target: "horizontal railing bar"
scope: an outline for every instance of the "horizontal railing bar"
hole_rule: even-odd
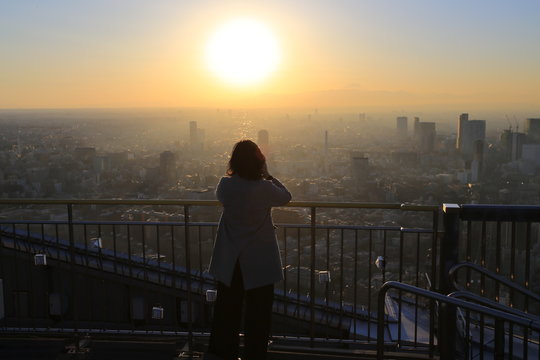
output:
[[[55,334],[72,333],[112,335],[112,334],[119,335],[154,335],[177,336],[188,336],[188,331],[146,330],[113,329],[93,328],[81,328],[77,329],[71,328],[29,327],[7,327],[5,328],[0,328],[0,333],[8,333],[12,334],[17,332],[22,333],[40,333]],[[193,336],[209,337],[209,333],[202,333],[193,332]]]
[[[147,199],[143,200],[139,199],[0,199],[0,204],[28,205],[32,204],[39,205],[63,205],[67,204],[80,205],[181,205],[204,206],[221,206],[220,202],[216,200],[188,200],[156,199]],[[306,207],[329,208],[340,208],[391,209],[409,211],[436,211],[441,207],[434,205],[416,205],[396,203],[344,202],[323,202],[301,201],[293,201],[282,207]]]
[[[63,205],[67,204],[80,205],[185,205],[208,206],[218,206],[221,204],[216,200],[181,200],[159,199],[148,200],[130,199],[126,199],[122,200],[118,199],[0,199],[0,204],[23,204],[27,205],[31,204],[42,205]]]
[[[399,231],[410,233],[433,233],[433,229],[417,228],[405,228],[397,226],[380,226],[358,225],[352,225],[316,224],[315,229],[331,229],[370,230]],[[85,221],[73,220],[72,225],[131,225],[154,226],[185,226],[185,222],[181,221],[154,221],[150,222],[146,221]],[[68,224],[68,219],[64,220],[0,220],[0,224],[8,225],[63,225]],[[274,225],[282,228],[307,229],[311,228],[311,224],[284,224],[278,223]],[[190,227],[215,227],[219,224],[216,222],[191,222],[187,224]]]
[[[460,205],[460,217],[462,220],[481,221],[523,221],[540,222],[540,206],[536,205],[505,205],[485,204],[481,205],[477,204]]]
[[[85,328],[73,329],[75,328],[56,328],[34,327],[7,327],[5,328],[0,328],[0,333],[8,333],[12,334],[19,333],[33,333],[56,334],[83,334],[106,335],[152,335],[175,336],[187,336],[190,334],[186,331],[156,330],[141,330],[119,329]],[[345,344],[358,344],[359,340],[350,339],[328,338],[315,337],[312,341],[324,343]],[[311,337],[301,336],[271,335],[272,340],[305,342],[310,341]],[[199,338],[206,338],[210,337],[210,333],[193,331],[192,336]],[[239,336],[244,337],[243,332]],[[355,352],[351,348],[349,352]]]

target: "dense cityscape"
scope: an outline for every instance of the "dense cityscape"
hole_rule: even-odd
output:
[[[214,199],[213,191],[219,177],[224,175],[232,145],[238,138],[251,138],[259,143],[267,157],[271,171],[287,185],[296,200],[376,202],[394,202],[420,204],[472,203],[530,204],[539,202],[540,132],[540,118],[531,118],[509,122],[507,128],[497,132],[490,128],[490,120],[476,120],[464,112],[443,125],[415,116],[400,116],[386,122],[362,113],[324,114],[317,111],[305,114],[261,114],[236,111],[201,111],[183,115],[181,111],[158,115],[143,113],[139,119],[130,119],[131,114],[85,114],[65,115],[7,112],[2,113],[2,146],[0,154],[0,196],[7,198]]]
[[[2,150],[0,154],[0,194],[2,198],[91,199],[162,199],[215,200],[215,186],[226,171],[232,145],[237,139],[250,138],[256,140],[267,157],[270,171],[289,188],[295,201],[399,203],[421,205],[440,205],[444,203],[535,204],[540,201],[540,118],[531,118],[499,124],[490,129],[490,120],[477,120],[465,113],[455,115],[454,120],[426,121],[418,116],[319,111],[289,113],[276,111],[191,110],[137,111],[104,111],[3,112],[2,117]],[[358,211],[338,208],[318,210],[317,223],[339,225],[405,226],[430,229],[433,220],[430,213],[390,211],[378,209]],[[135,221],[183,221],[182,207],[166,206],[141,206],[127,209],[119,206],[79,207],[78,215],[92,219]],[[0,216],[50,220],[65,219],[65,208],[3,206]],[[274,223],[302,224],[311,221],[308,208],[274,208]],[[221,209],[199,207],[192,210],[192,220],[217,221]],[[209,233],[203,236],[203,253],[200,268],[205,269],[215,237]],[[171,256],[166,250],[147,245],[146,256]],[[383,250],[367,251],[365,243],[356,254],[362,258],[375,257]],[[345,247],[351,247],[355,240],[345,233]],[[296,263],[296,251],[290,251],[287,263]],[[400,236],[396,232],[388,241],[398,245]],[[429,264],[429,246],[421,250]],[[392,264],[387,269],[388,277],[397,272]],[[354,252],[347,252],[344,258],[353,262]],[[338,246],[338,234],[333,234],[332,246]],[[359,287],[367,281],[363,274],[358,280]],[[396,256],[397,246],[387,249]],[[293,266],[288,271],[295,272],[299,267]]]

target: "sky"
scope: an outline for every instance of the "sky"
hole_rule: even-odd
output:
[[[360,109],[392,107],[406,109],[466,108],[521,109],[540,112],[540,0],[460,0],[275,0],[269,1],[147,0],[0,0],[0,109],[27,108],[238,107],[352,107]],[[274,35],[281,51],[280,61],[273,73],[259,83],[239,86],[228,84],[211,72],[205,61],[205,50],[210,38],[221,25],[236,18],[254,19],[264,24]]]

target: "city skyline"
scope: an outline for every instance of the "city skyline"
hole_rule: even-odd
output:
[[[540,4],[533,1],[510,3],[499,1],[432,3],[417,1],[356,2],[343,0],[329,3],[307,1],[262,3],[201,1],[175,2],[169,1],[147,2],[79,2],[51,1],[46,4],[35,2],[0,2],[0,42],[3,48],[0,63],[0,108],[207,107],[357,107],[363,109],[390,108],[408,111],[430,109],[477,109],[537,111],[540,100],[540,49],[535,45],[540,33],[536,18],[540,11]],[[218,27],[234,18],[251,18],[265,24],[275,36],[281,49],[281,60],[274,72],[259,84],[240,87],[225,83],[211,73],[204,62],[205,46]]]

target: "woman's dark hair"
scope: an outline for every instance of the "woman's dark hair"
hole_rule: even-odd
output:
[[[238,173],[240,177],[251,180],[260,180],[263,176],[262,171],[266,160],[259,148],[252,140],[241,140],[234,145],[232,154],[229,163],[229,167],[226,174],[230,176]]]

